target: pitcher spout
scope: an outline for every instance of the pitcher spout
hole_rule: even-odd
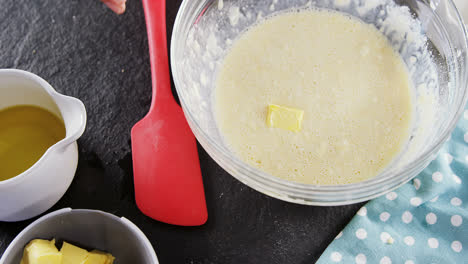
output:
[[[60,111],[65,125],[66,131],[66,138],[56,145],[61,145],[61,148],[64,149],[69,145],[76,141],[84,132],[86,125],[86,110],[84,104],[78,99],[73,97],[67,96],[58,93],[54,93],[53,97]]]

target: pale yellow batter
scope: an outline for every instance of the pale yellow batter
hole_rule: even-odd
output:
[[[296,182],[314,184],[342,184],[358,182],[375,176],[396,157],[408,139],[412,110],[409,74],[401,58],[392,48],[385,37],[373,26],[343,14],[329,11],[307,10],[299,12],[285,13],[269,18],[242,34],[229,51],[219,72],[215,97],[216,116],[219,128],[232,150],[244,161],[275,176]],[[300,131],[267,126],[268,106],[272,104],[304,111]]]

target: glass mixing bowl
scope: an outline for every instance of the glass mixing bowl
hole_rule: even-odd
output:
[[[467,38],[464,24],[451,0],[313,0],[239,0],[235,1],[223,0],[206,0],[200,1],[184,0],[180,8],[173,30],[171,49],[171,65],[177,92],[189,124],[199,142],[216,162],[234,177],[255,190],[276,198],[296,203],[311,205],[344,205],[368,200],[386,193],[402,185],[420,173],[436,156],[438,151],[448,138],[463,110],[467,97]],[[217,72],[228,49],[237,36],[264,17],[283,11],[304,8],[329,9],[347,13],[376,26],[388,39],[393,47],[399,52],[407,66],[413,83],[414,105],[415,112],[411,137],[399,156],[379,174],[373,178],[362,182],[342,185],[312,185],[286,181],[263,172],[241,161],[228,147],[218,129],[214,114],[213,97]]]

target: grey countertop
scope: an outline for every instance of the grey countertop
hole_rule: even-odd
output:
[[[88,114],[87,130],[79,141],[80,157],[78,168],[74,181],[64,196],[50,211],[65,207],[99,209],[128,218],[141,228],[151,241],[162,264],[193,263],[302,263],[314,263],[327,246],[352,217],[360,205],[333,207],[317,207],[297,205],[274,199],[257,192],[237,181],[222,169],[199,146],[199,153],[207,200],[209,216],[208,222],[200,227],[177,227],[155,221],[140,213],[135,204],[134,197],[130,137],[130,128],[148,112],[151,98],[150,66],[144,17],[141,2],[137,0],[128,0],[127,12],[120,16],[114,14],[98,0],[0,0],[0,68],[16,68],[30,71],[43,77],[58,91],[81,99],[86,106]],[[15,223],[0,223],[0,255],[11,241],[32,220]],[[167,26],[169,37],[181,0],[167,2]]]

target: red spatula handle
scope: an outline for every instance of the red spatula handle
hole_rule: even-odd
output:
[[[142,0],[145,14],[149,47],[152,78],[152,104],[149,112],[152,112],[154,106],[161,100],[174,100],[171,89],[167,50],[166,27],[166,14],[165,10],[166,6],[166,0]]]

